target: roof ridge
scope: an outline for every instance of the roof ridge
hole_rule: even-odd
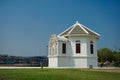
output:
[[[81,28],[88,34],[90,33],[87,31],[81,26],[83,24],[78,23]]]
[[[75,27],[76,26],[72,25],[72,29],[68,32],[68,36],[70,34]]]
[[[71,26],[70,27],[65,29],[62,33],[59,34],[59,37],[61,35],[73,27],[73,25]]]
[[[99,36],[101,35],[99,34],[87,27],[81,24],[81,25],[89,30]]]
[[[89,32],[84,29],[78,21],[76,21],[76,22],[73,26],[72,24],[73,28],[68,32],[68,35],[75,29],[77,25],[87,34],[89,34]]]

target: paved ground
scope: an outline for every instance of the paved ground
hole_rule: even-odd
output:
[[[89,71],[93,71],[104,72],[113,72],[120,73],[120,68],[116,67],[105,67],[101,68],[89,69]],[[34,69],[37,68],[35,69],[40,68],[42,67],[8,67],[4,66],[6,67],[3,66],[1,67],[0,68],[1,69]],[[43,68],[47,68],[49,67],[45,67]],[[62,66],[62,68],[63,68],[63,67]],[[58,69],[58,68],[57,67],[57,69]]]
[[[113,72],[120,73],[120,70],[110,70],[108,69],[104,70],[100,69],[102,70],[91,70],[93,71],[104,72]]]
[[[0,67],[0,69],[29,69],[38,68],[42,68],[40,67],[5,67],[7,66],[3,67],[4,66]]]

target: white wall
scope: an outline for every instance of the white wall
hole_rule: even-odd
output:
[[[70,45],[69,44],[71,43],[67,42],[58,42],[58,48],[59,46],[58,52],[58,56],[70,56],[71,51],[70,51],[69,47],[70,49]],[[62,43],[65,43],[66,45],[66,53],[64,55],[62,52]]]
[[[55,68],[53,67],[58,67],[58,58],[56,57],[49,57],[49,65],[47,66],[51,67]]]
[[[87,63],[88,69],[91,64],[93,67],[98,67],[97,64],[97,57],[91,57],[87,59]]]
[[[87,38],[81,37],[70,37],[71,46],[70,46],[72,50],[73,56],[86,56],[87,54],[87,45],[86,41],[87,43]],[[76,45],[75,47],[76,41],[76,40],[80,40],[81,48],[81,53],[80,54],[76,54],[76,50],[75,52],[76,49]]]
[[[97,48],[96,39],[94,38],[88,38],[87,41],[87,54],[90,58],[90,56],[95,57],[97,57]],[[94,51],[94,53],[92,55],[90,52],[90,41],[93,41]]]
[[[87,68],[87,59],[82,57],[77,57],[79,58],[76,57],[72,60],[74,60],[74,67],[79,68]]]
[[[70,67],[71,65],[70,59],[72,58],[67,57],[63,56],[65,57],[59,57],[58,60],[58,67]]]

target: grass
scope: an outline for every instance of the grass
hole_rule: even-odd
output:
[[[0,80],[119,80],[120,78],[120,73],[103,72],[95,72],[88,69],[0,69]]]

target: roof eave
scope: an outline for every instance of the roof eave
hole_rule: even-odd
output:
[[[71,34],[73,35],[63,35],[66,37],[73,36],[77,37],[75,36],[87,37],[94,37],[98,39],[101,37],[97,35],[84,34],[73,34],[75,35]]]

